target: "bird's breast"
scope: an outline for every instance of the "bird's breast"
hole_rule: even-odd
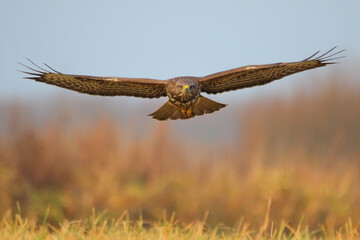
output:
[[[169,96],[169,101],[173,104],[177,106],[188,107],[194,105],[197,101],[199,97],[200,96],[195,96],[195,97],[187,101],[182,101],[173,97]]]

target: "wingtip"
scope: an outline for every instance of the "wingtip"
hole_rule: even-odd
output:
[[[48,64],[44,63],[45,66],[50,69],[50,71],[40,66],[28,58],[26,58],[34,67],[31,67],[22,63],[18,61],[16,62],[19,64],[28,69],[38,73],[42,75],[48,73],[55,73],[62,74],[62,73],[49,66]],[[32,73],[25,72],[25,73],[30,74]],[[37,68],[34,68],[35,66]]]
[[[345,55],[341,56],[338,55],[346,50],[344,49],[340,50],[333,53],[336,48],[338,48],[338,46],[334,46],[329,50],[322,54],[318,56],[315,55],[318,55],[320,51],[317,51],[316,53],[305,59],[302,61],[318,61],[325,64],[331,64],[333,63],[328,61],[330,61],[346,57]],[[335,56],[337,57],[334,57]]]
[[[39,80],[39,77],[24,77],[24,79],[29,79],[37,81]]]

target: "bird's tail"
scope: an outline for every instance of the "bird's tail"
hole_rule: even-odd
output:
[[[226,104],[219,103],[205,97],[201,96],[200,96],[198,100],[194,105],[192,111],[193,114],[196,115],[201,115],[205,114],[212,113],[221,109],[227,106]]]
[[[201,115],[217,111],[226,106],[226,104],[219,103],[202,96],[200,96],[196,103],[192,106],[185,109],[179,106],[177,106],[168,101],[161,107],[156,111],[148,115],[153,118],[161,121],[164,120],[170,119],[174,120],[179,119],[188,119],[198,115]]]
[[[164,120],[171,119],[173,120],[181,118],[182,115],[179,107],[175,105],[168,101],[156,111],[148,115],[148,116],[152,116],[152,118],[162,121]]]

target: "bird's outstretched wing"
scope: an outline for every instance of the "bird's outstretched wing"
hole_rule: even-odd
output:
[[[138,78],[103,77],[63,74],[57,71],[45,64],[49,69],[50,71],[40,67],[31,61],[29,60],[37,69],[19,63],[32,71],[30,72],[20,71],[29,75],[26,79],[32,79],[41,82],[54,85],[83,93],[94,95],[109,96],[130,96],[148,98],[158,98],[166,95],[165,85],[166,81],[152,79]]]
[[[316,57],[319,51],[302,61],[296,62],[280,63],[261,65],[251,65],[225,71],[202,77],[200,80],[201,91],[211,94],[216,94],[221,92],[262,85],[269,83],[273,81],[295,73],[319,67],[329,64],[334,64],[333,60],[344,57],[337,55],[345,50],[341,50],[333,53],[333,50],[337,47],[334,47],[322,55]]]

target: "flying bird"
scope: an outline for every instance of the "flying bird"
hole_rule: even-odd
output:
[[[344,57],[337,55],[345,50],[338,51],[334,53],[334,47],[320,56],[318,52],[301,61],[260,65],[253,65],[245,66],[201,77],[187,76],[182,76],[173,78],[166,80],[160,80],[144,78],[104,77],[64,74],[55,70],[45,63],[49,70],[40,67],[28,59],[37,69],[21,64],[32,72],[20,71],[29,75],[25,78],[54,85],[87,94],[105,96],[129,96],[147,98],[151,98],[168,97],[168,101],[156,111],[148,115],[158,120],[177,119],[189,119],[196,116],[214,112],[224,108],[226,104],[219,103],[202,96],[201,93],[214,94],[266,84],[289,75],[299,72],[336,63],[334,60]]]

